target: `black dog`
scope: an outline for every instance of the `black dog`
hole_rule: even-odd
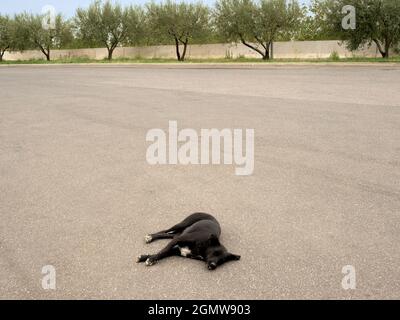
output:
[[[138,263],[145,262],[147,266],[151,266],[158,261],[167,257],[176,255],[198,260],[205,261],[209,270],[213,270],[224,263],[229,261],[240,260],[240,256],[229,253],[225,247],[219,243],[219,238],[221,231],[221,227],[217,220],[211,215],[204,213],[196,213],[191,215],[180,223],[167,230],[145,236],[146,243],[161,239],[173,239],[165,248],[158,253],[153,255],[142,255],[137,258]]]

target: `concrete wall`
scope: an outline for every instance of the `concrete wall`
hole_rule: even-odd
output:
[[[375,45],[365,49],[354,52],[348,51],[340,41],[302,41],[276,42],[274,45],[274,58],[314,59],[319,58],[328,58],[333,52],[337,52],[340,57],[365,56],[366,57],[379,57],[380,55]],[[205,45],[189,45],[187,55],[188,58],[224,58],[228,56],[233,58],[240,57],[260,58],[259,54],[245,46],[241,44],[207,44]],[[114,58],[176,58],[175,46],[168,45],[166,46],[128,47],[115,49]],[[92,59],[101,60],[107,58],[107,50],[103,48],[97,49],[54,50],[51,54],[53,60],[62,58],[85,57]],[[39,51],[27,51],[23,52],[7,52],[3,58],[7,60],[16,60],[43,59],[44,55]]]

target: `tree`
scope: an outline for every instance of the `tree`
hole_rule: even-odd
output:
[[[292,33],[300,23],[302,17],[304,12],[296,0],[289,1],[285,0],[261,0],[257,3],[252,0],[220,0],[216,5],[215,14],[214,12],[216,26],[228,41],[239,41],[246,46],[260,54],[264,60],[270,59],[270,51],[273,42],[285,35]]]
[[[3,57],[6,51],[9,50],[13,50],[15,47],[15,28],[14,21],[7,16],[4,16],[0,15],[0,62],[3,61]]]
[[[334,31],[339,33],[342,40],[346,41],[347,47],[351,50],[355,50],[366,45],[371,46],[374,42],[383,58],[389,58],[390,49],[396,47],[400,41],[400,2],[397,0],[324,0],[331,7],[326,17],[326,24],[331,27]],[[351,5],[355,8],[356,16],[356,28],[352,29],[344,30],[342,26],[342,21],[345,15],[342,12],[342,8],[347,5]]]
[[[334,0],[312,0],[308,8],[308,14],[304,14],[304,16],[301,22],[299,27],[296,32],[296,39],[303,41],[306,40],[335,40],[340,39],[340,32],[331,27],[333,26],[326,19],[327,15],[331,13],[334,6]]]
[[[197,39],[207,35],[209,30],[209,8],[200,3],[177,3],[167,0],[165,3],[157,4],[153,2],[147,5],[147,9],[148,27],[150,31],[149,36],[160,39],[162,41],[172,39],[176,47],[177,61],[184,61],[186,56],[187,48],[188,44],[191,39]],[[181,53],[180,46],[183,45],[183,49]]]
[[[133,46],[142,43],[145,37],[146,29],[145,23],[146,19],[144,10],[139,6],[131,6],[126,10],[128,11],[127,18],[127,25],[128,33],[126,38],[121,43],[125,45],[129,45]]]
[[[132,6],[123,8],[118,4],[113,4],[109,1],[104,2],[96,1],[90,5],[87,9],[78,9],[75,18],[75,26],[77,30],[78,38],[91,46],[105,45],[108,51],[108,59],[112,60],[114,50],[121,44],[125,42],[133,43],[138,36],[142,20],[142,15],[140,9]]]
[[[22,51],[28,49],[39,48],[41,52],[45,55],[47,61],[51,61],[51,49],[59,49],[66,45],[73,37],[69,23],[64,21],[61,15],[55,16],[54,26],[43,27],[46,16],[42,15],[35,15],[24,13],[15,16],[15,21],[16,27],[15,36],[16,48]]]

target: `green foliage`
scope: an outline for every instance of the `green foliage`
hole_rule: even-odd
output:
[[[366,45],[369,46],[374,42],[383,58],[389,58],[389,53],[391,48],[395,48],[400,42],[400,2],[397,0],[323,0],[324,4],[330,8],[326,14],[325,25],[338,35],[342,40],[346,41],[347,47],[351,50],[355,50]],[[351,5],[355,7],[356,11],[356,29],[343,30],[342,26],[342,20],[344,16],[340,10],[346,5]]]
[[[13,50],[15,47],[15,26],[14,21],[7,16],[4,16],[0,15],[0,61],[2,61],[4,54],[7,50]]]
[[[340,27],[343,16],[337,7],[336,0],[312,0],[307,13],[303,18],[299,27],[296,38],[299,40],[335,40],[340,39],[340,34],[342,30],[337,28],[338,22],[340,22]],[[336,15],[336,19],[327,19],[328,16],[333,17],[331,16]]]
[[[43,28],[42,24],[44,19],[44,15],[34,15],[26,13],[15,15],[15,48],[19,50],[33,49],[38,48],[46,56],[47,60],[50,60],[50,51],[53,49],[59,49],[67,45],[73,38],[70,23],[64,21],[61,15],[57,15],[55,19],[55,24],[54,28]]]
[[[181,61],[185,59],[187,44],[193,39],[198,40],[207,38],[210,32],[209,21],[209,8],[200,3],[189,3],[181,2],[179,3],[168,0],[164,3],[158,3],[152,2],[147,4],[147,13],[148,35],[153,41],[164,43],[172,40],[176,44],[177,59]],[[180,45],[183,45],[183,52],[180,52]]]
[[[219,0],[216,4],[214,15],[215,24],[218,30],[227,41],[232,41],[234,42],[253,36],[252,31],[255,30],[255,11],[256,9],[254,3],[250,0]]]
[[[261,0],[257,2],[250,0],[220,0],[216,5],[214,14],[216,27],[226,40],[231,41],[239,41],[248,47],[257,52],[265,59],[270,59],[270,50],[272,42],[283,39],[292,38],[301,21],[304,14],[304,10],[296,0],[291,1],[283,0]]]
[[[383,57],[388,58],[390,50],[400,53],[400,0],[312,0],[309,7],[301,6],[297,0],[218,0],[213,10],[199,2],[176,2],[169,0],[162,2],[150,2],[143,6],[123,6],[110,0],[95,0],[87,9],[78,9],[74,18],[70,21],[65,21],[61,15],[57,15],[55,28],[49,30],[41,26],[44,16],[24,13],[11,18],[0,14],[0,61],[7,50],[25,50],[38,48],[50,60],[50,50],[64,48],[80,48],[107,47],[110,61],[115,49],[120,46],[175,44],[178,60],[185,60],[188,44],[197,43],[240,42],[258,53],[266,60],[270,58],[272,44],[276,41],[299,40],[343,40],[351,51],[365,46],[369,46],[375,43]],[[343,30],[342,23],[344,16],[341,9],[346,5],[353,5],[356,9],[357,26],[355,30]]]
[[[116,47],[122,44],[135,44],[142,33],[143,13],[140,8],[131,6],[123,8],[118,4],[113,4],[109,1],[104,2],[96,1],[90,5],[87,9],[77,9],[76,16],[74,22],[78,40],[89,45],[90,47],[105,46],[108,50],[108,59],[112,59],[113,53]]]
[[[333,61],[339,61],[340,59],[340,57],[337,51],[333,51],[330,56],[329,59]]]
[[[353,0],[357,11],[357,28],[353,31],[347,32],[348,43],[348,47],[354,50],[366,44],[369,45],[373,42],[375,42],[380,52],[384,58],[389,58],[389,49],[399,44],[400,40],[400,2],[397,0]]]

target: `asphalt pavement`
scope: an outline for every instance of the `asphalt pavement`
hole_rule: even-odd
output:
[[[45,299],[119,299],[351,299],[400,299],[400,67],[391,65],[357,66],[310,65],[250,66],[192,65],[181,67],[175,65],[113,66],[22,66],[0,67],[0,298]],[[254,129],[254,173],[248,176],[236,176],[234,165],[150,165],[146,160],[146,133],[153,128],[168,130],[168,121],[176,121],[179,129],[191,128],[197,131],[209,128]],[[198,211],[213,213],[222,225],[222,241],[227,248],[242,257],[241,261],[229,263],[211,273],[202,262],[175,257],[169,258],[151,267],[134,263],[138,254],[153,253],[165,246],[166,240],[146,245],[143,236],[175,224],[191,213]],[[56,290],[43,290],[41,267],[52,264],[56,271]],[[355,266],[356,290],[344,290],[342,267]]]

